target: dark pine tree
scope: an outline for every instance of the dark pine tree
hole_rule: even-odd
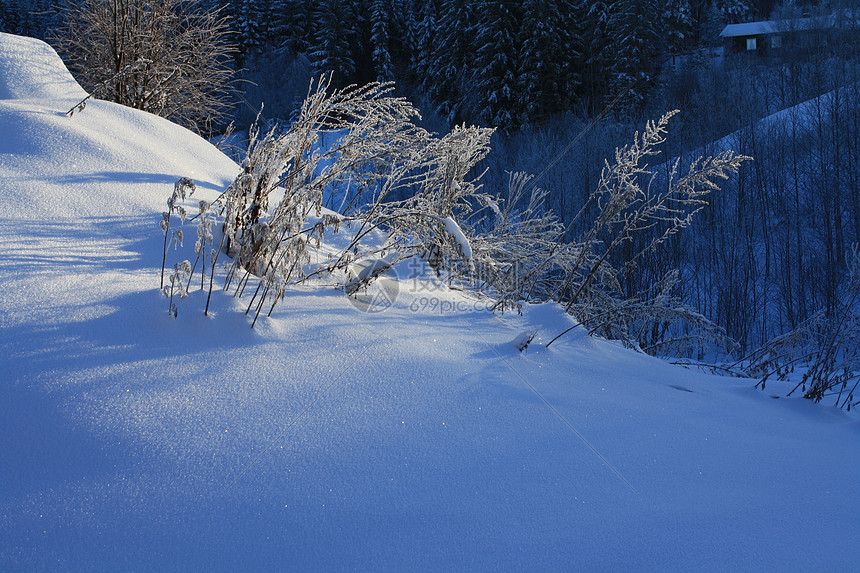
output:
[[[361,36],[357,27],[358,17],[354,10],[355,5],[347,0],[323,0],[318,3],[314,18],[314,36],[309,51],[316,73],[331,73],[335,85],[342,86],[356,82],[358,69],[356,56],[359,49]]]
[[[264,27],[265,15],[267,0],[260,2],[256,0],[231,0],[227,7],[227,11],[232,20],[232,26],[235,34],[234,38],[240,63],[249,55],[261,51],[266,43],[266,33]]]
[[[521,104],[521,99],[517,92],[522,83],[518,75],[518,59],[520,50],[518,33],[521,21],[521,4],[519,0],[482,0],[478,6],[478,24],[473,35],[473,49],[475,56],[473,77],[469,88],[476,97],[476,109],[478,118],[483,124],[507,131],[517,126],[517,106]]]
[[[415,13],[414,24],[415,26],[411,41],[412,41],[411,67],[415,82],[419,85],[425,94],[432,94],[434,90],[433,83],[438,74],[435,59],[436,47],[440,42],[440,26],[441,2],[437,0],[419,1]]]
[[[295,53],[303,53],[308,51],[313,39],[313,28],[314,2],[303,0],[272,0],[272,15],[270,32],[273,46],[288,49]]]
[[[689,0],[665,0],[662,12],[666,48],[669,54],[673,56],[684,52],[693,47],[693,30],[694,24],[691,5]]]
[[[746,20],[751,13],[750,4],[749,0],[716,0],[714,1],[724,23],[731,24],[742,22]]]
[[[54,6],[52,0],[0,0],[0,32],[4,32],[43,39],[48,38],[53,30],[59,25],[59,10],[51,10]]]
[[[463,122],[464,110],[464,102],[468,96],[465,91],[472,68],[471,37],[474,32],[475,15],[473,5],[469,0],[446,0],[442,4],[435,44],[431,53],[431,62],[427,77],[428,94],[437,107],[438,113],[452,125]]]
[[[599,107],[608,89],[608,71],[611,67],[614,60],[612,45],[613,39],[609,28],[611,15],[611,8],[616,0],[581,0],[577,10],[583,24],[583,52],[582,56],[583,82],[583,93],[593,111]]]
[[[536,123],[550,115],[570,108],[574,99],[574,92],[579,89],[580,83],[575,63],[579,55],[578,42],[570,21],[566,16],[574,12],[573,2],[565,0],[523,0],[521,7],[521,26],[519,32],[518,78],[520,82],[518,93],[519,102],[516,106],[517,123],[523,126]]]
[[[409,76],[410,65],[415,45],[415,35],[418,27],[417,20],[417,10],[413,0],[391,0],[389,12],[389,52],[396,75],[398,79],[404,79]]]
[[[372,0],[370,7],[370,23],[371,27],[370,42],[371,53],[376,80],[382,82],[394,80],[394,69],[391,56],[391,38],[390,33],[391,25],[390,0]]]
[[[0,32],[15,34],[22,34],[22,24],[19,12],[10,0],[0,0]]]
[[[622,115],[629,115],[641,109],[648,93],[653,87],[658,69],[658,57],[662,48],[662,25],[661,14],[656,0],[617,0],[612,6],[608,27],[610,32],[612,51],[614,57],[609,68],[609,98],[618,99],[616,112]]]

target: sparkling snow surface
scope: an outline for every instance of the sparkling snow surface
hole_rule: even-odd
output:
[[[854,414],[754,390],[752,381],[703,375],[588,337],[578,328],[545,350],[546,341],[572,323],[555,305],[527,306],[524,315],[493,316],[480,303],[440,287],[423,290],[402,279],[394,305],[383,312],[360,312],[343,293],[329,287],[298,287],[252,330],[242,301],[218,290],[213,296],[214,317],[204,317],[201,291],[182,301],[175,321],[158,289],[162,242],[158,221],[175,180],[186,175],[210,198],[229,184],[239,168],[206,142],[163,119],[96,100],[70,119],[63,114],[85,95],[50,48],[39,42],[0,33],[0,571],[479,570],[656,570],[841,571],[855,569],[860,528],[860,424]],[[516,340],[538,327],[542,329],[523,355],[514,349]]]

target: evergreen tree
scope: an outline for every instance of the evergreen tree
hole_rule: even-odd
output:
[[[579,6],[578,11],[584,24],[583,46],[584,92],[592,107],[598,106],[607,90],[608,72],[612,65],[613,59],[612,41],[610,29],[611,9],[615,0],[599,0],[592,2],[588,0],[582,0]]]
[[[692,43],[693,23],[692,10],[689,0],[666,0],[662,11],[665,34],[666,44],[667,49],[670,54],[675,55],[681,53],[690,47]]]
[[[394,71],[390,51],[391,38],[389,34],[391,17],[389,11],[390,2],[386,0],[372,0],[370,15],[371,30],[370,41],[374,69],[377,81],[390,81],[394,79]]]
[[[56,13],[52,12],[53,3],[49,0],[0,0],[0,32],[46,39],[49,35],[58,25]]]
[[[273,47],[286,48],[296,53],[307,52],[313,36],[313,28],[314,2],[309,2],[305,0],[272,0],[270,32]]]
[[[477,97],[476,109],[479,120],[486,125],[508,130],[517,125],[516,106],[521,102],[517,92],[522,82],[517,76],[519,67],[518,60],[520,49],[518,32],[521,20],[520,2],[511,0],[482,0],[479,5],[479,20],[474,35],[474,49],[475,59],[473,80],[470,87]]]
[[[232,27],[235,33],[234,37],[240,61],[247,55],[260,51],[265,44],[265,34],[263,25],[265,10],[265,5],[269,3],[268,0],[232,0],[229,8],[229,12],[232,19]]]
[[[316,73],[332,73],[334,85],[341,86],[356,82],[358,69],[356,58],[360,37],[357,27],[358,19],[354,4],[346,0],[321,0],[317,6],[317,10],[314,15],[314,37],[309,49]]]
[[[432,93],[434,79],[437,75],[435,62],[436,48],[438,44],[440,10],[440,2],[436,0],[419,1],[415,21],[416,27],[413,42],[411,65],[416,81],[422,88],[425,93]]]
[[[399,77],[405,77],[410,63],[415,43],[415,33],[417,27],[416,15],[417,11],[412,0],[391,0],[389,12],[389,51],[394,69]]]
[[[692,27],[692,38],[691,42],[695,45],[702,43],[705,39],[705,35],[713,0],[687,0],[690,8]]]
[[[748,3],[751,11],[756,15],[757,19],[768,19],[775,7],[780,4],[779,0],[749,0]],[[856,5],[856,0],[850,0],[850,3],[846,2],[844,4],[845,6]],[[836,2],[830,2],[831,7],[838,7],[838,1]],[[786,6],[790,2],[785,2]]]
[[[21,34],[22,30],[21,24],[22,24],[19,12],[15,8],[11,0],[0,0],[0,32],[15,34]]]
[[[585,48],[584,43],[584,24],[582,16],[582,5],[585,0],[559,0],[560,29],[564,32],[564,43],[559,46],[562,51],[564,65],[563,72],[566,83],[566,89],[569,96],[569,105],[573,104],[574,100],[578,100],[582,90],[583,82],[583,60]]]
[[[657,5],[657,0],[619,0],[613,4],[608,26],[611,34],[614,58],[609,69],[609,85],[608,98],[619,98],[616,109],[619,114],[628,113],[641,108],[647,94],[653,86],[657,72],[657,56],[659,55],[662,37],[660,12]]]
[[[416,46],[416,34],[419,26],[418,21],[418,9],[414,0],[396,0],[392,19],[392,23],[395,29],[393,34],[397,43],[395,56],[400,58],[404,64],[404,68],[409,68]]]
[[[748,0],[716,0],[716,6],[725,24],[732,24],[742,22],[749,16],[751,11]]]
[[[515,107],[518,114],[517,122],[524,125],[533,123],[553,113],[568,109],[573,100],[573,90],[579,89],[579,79],[574,64],[575,58],[579,55],[572,30],[568,26],[569,22],[563,15],[573,13],[572,2],[547,0],[525,0],[522,4],[522,23],[519,36],[518,77],[520,82],[519,101]]]
[[[427,81],[429,89],[428,93],[437,106],[437,111],[451,124],[457,124],[463,121],[464,109],[464,102],[468,96],[464,91],[471,69],[471,37],[475,16],[472,3],[467,0],[448,0],[442,3],[437,40],[431,54],[431,64],[428,70]]]

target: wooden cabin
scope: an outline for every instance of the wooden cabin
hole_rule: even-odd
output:
[[[816,51],[836,42],[845,42],[856,45],[860,31],[860,11],[847,11],[835,15],[820,17],[810,17],[782,20],[760,21],[726,25],[720,34],[725,43],[725,53],[755,53],[760,55],[783,56],[800,52]]]

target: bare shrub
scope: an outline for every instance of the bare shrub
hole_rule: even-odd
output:
[[[320,241],[326,228],[340,226],[341,217],[322,213],[324,191],[344,182],[365,189],[385,189],[397,184],[404,164],[408,164],[427,138],[427,134],[411,122],[418,113],[406,100],[389,96],[392,85],[379,83],[329,92],[329,78],[322,78],[313,84],[295,122],[283,133],[274,128],[262,136],[257,127],[252,128],[249,146],[242,172],[216,203],[223,211],[226,249],[233,256],[226,287],[235,281],[235,293],[240,296],[252,274],[261,280],[248,307],[257,317],[268,299],[270,313],[288,284],[304,279],[310,241]],[[350,262],[346,252],[327,265],[327,269],[342,268]],[[333,133],[338,137],[331,146],[323,148],[320,141],[322,133]],[[276,205],[269,205],[274,192],[278,197]],[[307,224],[311,215],[319,219],[312,225]]]
[[[596,221],[578,241],[565,241],[566,230],[545,203],[546,192],[533,185],[530,174],[510,173],[506,192],[498,196],[483,190],[477,165],[490,151],[491,129],[462,126],[439,138],[412,123],[418,112],[404,99],[390,96],[392,85],[379,83],[331,91],[329,78],[315,80],[295,122],[285,130],[252,128],[242,171],[228,189],[199,215],[209,230],[213,214],[223,219],[220,245],[210,256],[210,297],[216,261],[223,252],[231,257],[224,286],[240,298],[255,283],[246,312],[257,320],[261,313],[271,313],[290,285],[321,275],[335,276],[348,294],[355,294],[402,259],[421,256],[440,275],[495,299],[494,309],[519,309],[523,301],[558,300],[594,334],[621,340],[633,347],[660,354],[725,341],[722,331],[671,294],[679,275],[671,269],[643,292],[624,296],[619,283],[641,257],[690,224],[695,213],[705,205],[705,196],[749,158],[728,153],[695,161],[683,177],[675,161],[666,186],[655,186],[646,159],[658,154],[671,113],[648,125],[632,144],[616,151],[614,164],[606,163],[599,185],[589,200],[598,206]],[[647,231],[649,237],[639,251],[619,266],[613,264],[612,252]],[[348,245],[320,257],[323,234],[348,228]],[[204,243],[214,243],[210,232],[198,230],[197,256],[205,263]],[[324,199],[340,193],[340,213],[323,210]],[[387,239],[383,245],[364,240],[379,230]]]
[[[208,132],[229,110],[234,92],[232,82],[234,73],[229,64],[232,50],[227,22],[219,10],[204,10],[196,0],[83,0],[65,7],[65,24],[56,31],[54,40],[69,69],[88,91],[99,90],[99,97],[164,117],[202,133]]]
[[[796,370],[802,372],[800,380],[787,395],[792,394],[800,388],[805,398],[818,402],[828,396],[835,396],[835,405],[849,410],[859,402],[854,393],[860,383],[860,245],[855,244],[852,249],[852,256],[848,272],[848,279],[831,314],[820,311],[790,332],[775,338],[759,349],[732,365],[749,375],[760,379],[756,386],[764,390],[769,379],[788,380]]]
[[[622,296],[621,283],[626,274],[634,270],[639,260],[692,223],[694,216],[706,205],[708,193],[719,189],[716,180],[726,179],[750,158],[727,151],[713,157],[699,158],[691,164],[686,174],[681,175],[679,161],[673,162],[666,185],[655,185],[654,171],[649,167],[650,158],[660,154],[660,145],[664,143],[668,122],[678,111],[666,113],[657,122],[648,122],[643,132],[635,134],[633,143],[616,150],[613,163],[606,162],[596,189],[574,219],[574,224],[592,203],[596,205],[597,215],[589,229],[568,247],[572,255],[565,277],[553,298],[561,303],[593,333],[620,340],[635,348],[646,347],[653,351],[668,344],[664,337],[673,330],[684,339],[723,340],[720,330],[700,315],[669,294],[677,279],[676,271],[665,268],[663,276],[644,292]],[[636,245],[636,250],[614,265],[612,256],[625,244]],[[647,232],[649,239],[638,242]]]

